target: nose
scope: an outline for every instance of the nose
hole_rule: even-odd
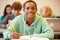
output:
[[[16,9],[15,12],[18,12]]]
[[[29,9],[29,12],[32,12],[32,9]]]

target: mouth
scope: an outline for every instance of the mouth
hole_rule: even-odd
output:
[[[34,16],[31,12],[29,15],[28,13],[28,18],[32,19]]]

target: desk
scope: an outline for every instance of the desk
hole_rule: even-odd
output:
[[[60,39],[53,39],[56,40],[60,40]]]
[[[1,34],[7,29],[1,29],[0,27],[0,34]]]
[[[13,40],[50,40],[48,38],[44,38],[32,37],[32,38],[25,36],[26,37],[22,37],[19,39],[10,39]]]
[[[0,27],[0,38],[3,38],[3,32],[7,29],[1,29]]]
[[[0,40],[6,40],[4,38],[0,38]]]
[[[48,40],[50,39],[42,38],[41,40],[46,40],[44,39]],[[4,38],[0,38],[0,40],[6,40]],[[21,40],[19,39],[10,39],[13,40]],[[39,40],[41,39],[37,39]],[[34,40],[35,40],[35,39],[34,38]]]
[[[0,40],[6,40],[4,38],[0,38]],[[17,39],[11,39],[14,40],[19,40]],[[60,40],[60,39],[53,39],[56,40]]]

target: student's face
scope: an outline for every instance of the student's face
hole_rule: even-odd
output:
[[[29,2],[25,4],[24,12],[26,13],[26,17],[32,19],[34,18],[36,13],[37,9],[34,3],[30,2]]]
[[[41,11],[41,16],[46,17],[44,18],[48,18],[51,17],[51,13],[48,12],[50,11],[45,8],[42,8]]]
[[[46,9],[44,8],[43,8],[39,11],[41,11],[40,15],[44,17],[46,13]]]
[[[12,13],[12,8],[11,7],[7,7],[6,10],[6,11],[8,14]]]
[[[21,15],[20,14],[20,10],[14,10],[13,8],[13,12],[15,16]]]

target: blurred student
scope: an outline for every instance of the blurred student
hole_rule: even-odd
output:
[[[3,16],[0,17],[0,23],[3,21],[7,14],[8,15],[12,14],[12,9],[11,5],[6,5],[6,7],[5,7]],[[0,24],[0,28],[5,28],[7,27],[3,24]],[[0,38],[3,38],[3,34],[0,33]]]
[[[40,11],[40,15],[46,18],[55,18],[57,17],[53,14],[52,10],[49,6],[45,6],[41,8]]]
[[[15,18],[12,22],[11,24],[10,22],[10,25],[8,29],[4,31],[3,35],[4,33],[4,38],[7,39],[18,39],[22,36],[29,36],[30,34],[31,37],[35,37],[46,38],[53,39],[54,38],[54,34],[52,29],[50,28],[48,24],[44,18],[36,14],[37,10],[37,4],[33,1],[26,1],[23,6],[23,8],[24,14],[21,15]]]
[[[7,24],[8,24],[8,20],[11,20],[15,18],[15,17],[20,15],[21,13],[20,12],[22,8],[22,4],[19,2],[14,2],[12,5],[12,11],[13,11],[12,15],[7,16],[9,15],[7,15],[3,21],[2,23]]]
[[[13,20],[15,17],[20,15],[21,13],[20,12],[22,8],[22,4],[19,2],[14,2],[12,5],[12,11],[13,11],[12,15],[7,15],[2,22],[2,24],[7,24],[8,27],[9,24],[9,22],[8,24],[9,20]]]
[[[11,5],[6,5],[5,9],[4,10],[3,16],[0,17],[0,24],[6,16],[7,15],[13,14],[12,13],[12,9]]]
[[[22,4],[19,2],[15,2],[12,4],[12,8],[7,11],[10,12],[9,10],[13,9],[11,10],[13,10],[13,14],[9,15],[8,14],[7,16],[5,11],[7,10],[5,8],[4,14],[5,12],[5,17],[1,23],[0,24],[0,28],[6,29],[6,27],[7,29],[9,25],[8,21],[11,20],[13,20],[15,17],[20,15],[20,12],[22,8]],[[0,38],[3,38],[3,34],[0,34]],[[9,5],[8,7],[10,7]],[[12,11],[11,12],[12,14]]]

